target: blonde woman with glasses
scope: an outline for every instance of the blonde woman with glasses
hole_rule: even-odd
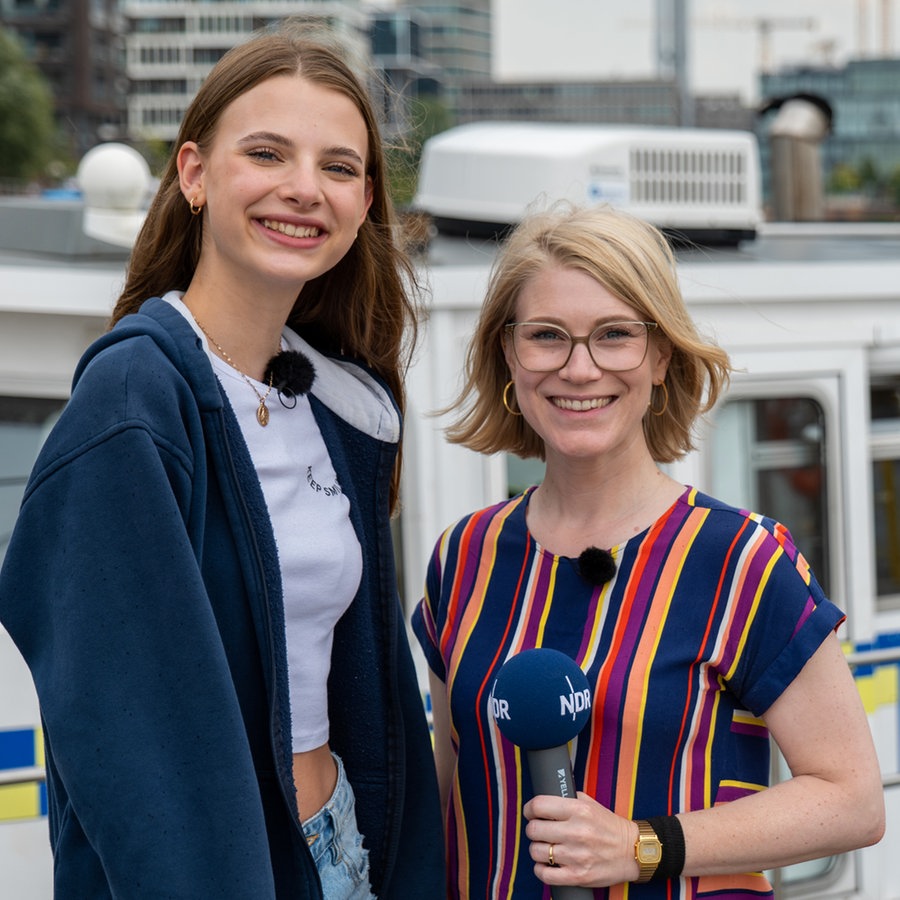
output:
[[[661,467],[691,449],[693,422],[719,399],[731,371],[726,353],[697,333],[680,295],[672,252],[657,229],[611,208],[565,209],[531,215],[513,232],[500,252],[473,339],[450,439],[479,451],[543,458],[547,471],[540,485],[451,525],[437,542],[413,625],[430,665],[436,757],[447,831],[448,897],[547,898],[547,886],[582,886],[595,898],[772,898],[764,870],[878,842],[885,824],[879,769],[863,709],[835,633],[845,617],[825,596],[784,524],[732,507],[672,479]],[[592,696],[591,718],[571,746],[577,797],[534,796],[523,754],[496,727],[489,700],[494,679],[506,659],[537,646],[564,652],[586,673]],[[792,778],[769,788],[769,737],[774,738],[791,768]]]

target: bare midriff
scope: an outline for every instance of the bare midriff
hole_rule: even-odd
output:
[[[337,778],[337,768],[328,744],[293,755],[293,772],[297,793],[297,807],[301,823],[311,817],[320,810],[331,797],[335,789]]]

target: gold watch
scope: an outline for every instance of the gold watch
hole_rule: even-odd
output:
[[[635,883],[641,884],[650,881],[662,859],[662,845],[655,831],[647,821],[639,820],[635,822],[639,830],[639,836],[634,846],[634,857],[639,866],[639,876]]]

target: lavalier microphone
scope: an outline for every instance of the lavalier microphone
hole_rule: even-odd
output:
[[[272,387],[276,390],[283,405],[285,397],[296,404],[296,397],[301,396],[309,392],[315,380],[315,369],[310,360],[301,352],[292,350],[284,350],[272,357],[267,365],[265,376],[267,382],[271,379]]]
[[[592,585],[599,586],[609,582],[616,575],[616,566],[615,559],[609,551],[592,546],[585,549],[578,557],[577,568],[580,575],[585,581]]]

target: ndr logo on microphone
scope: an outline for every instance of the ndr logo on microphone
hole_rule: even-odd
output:
[[[569,691],[559,695],[559,714],[562,719],[570,715],[574,722],[577,714],[591,709],[591,692],[589,687],[576,691],[567,675],[566,680],[569,686]],[[498,721],[511,719],[508,700],[504,698],[496,698],[492,691],[489,700],[493,717]]]

